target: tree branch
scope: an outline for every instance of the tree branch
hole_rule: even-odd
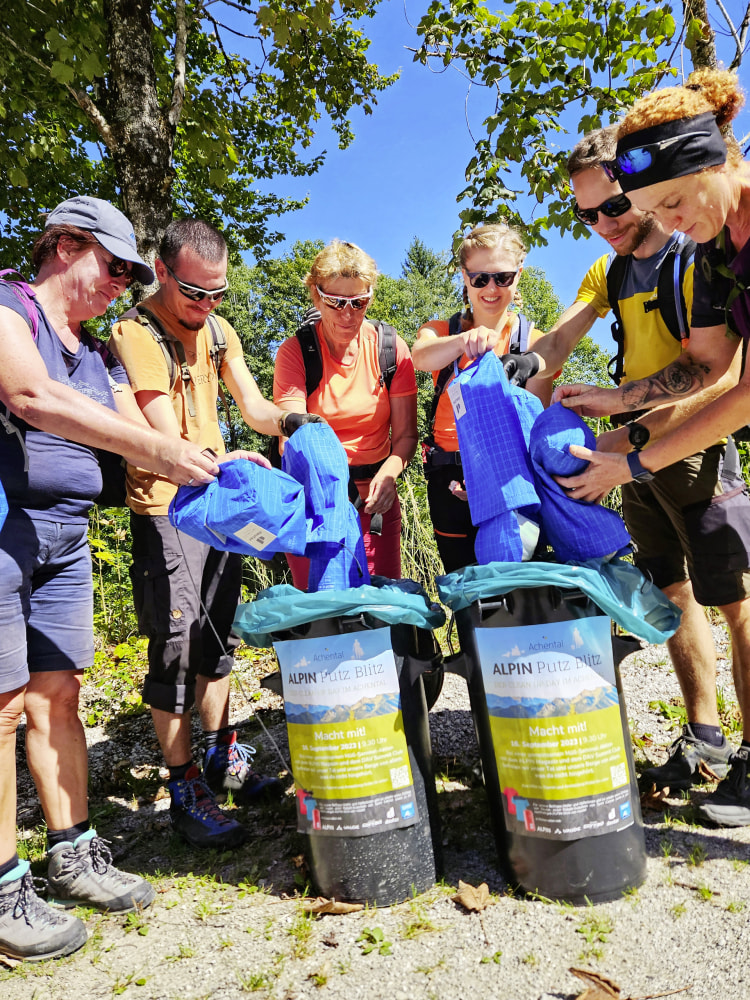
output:
[[[29,60],[39,67],[70,95],[95,128],[108,149],[113,149],[113,138],[109,124],[95,103],[85,91],[78,90],[65,83],[56,80],[52,77],[51,68],[36,56],[22,48],[12,37],[0,30],[0,36],[5,40],[25,58]]]
[[[188,19],[185,8],[185,0],[175,0],[175,19],[176,23],[172,98],[168,115],[168,121],[171,129],[175,130],[180,119],[185,96],[186,78],[186,52],[189,27]]]

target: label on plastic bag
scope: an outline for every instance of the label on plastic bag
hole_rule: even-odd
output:
[[[463,398],[461,385],[455,380],[450,383],[447,389],[448,395],[453,408],[454,417],[457,420],[466,414],[466,408]]]
[[[506,822],[508,831],[550,839],[569,840],[619,831],[634,823],[629,770],[612,653],[609,617],[593,617],[540,625],[496,628],[477,628],[475,632]]]
[[[251,521],[239,529],[232,533],[241,540],[259,551],[261,551],[277,538],[277,535]]]
[[[414,825],[419,819],[400,705],[399,684],[389,627],[318,638],[280,641],[274,644],[281,670],[292,767],[297,786],[298,831],[310,834],[334,836],[363,836]]]

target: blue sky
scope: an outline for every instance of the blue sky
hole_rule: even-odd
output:
[[[362,29],[372,40],[369,56],[384,74],[400,70],[400,79],[380,96],[373,115],[366,116],[356,109],[351,116],[356,139],[346,151],[338,150],[333,134],[322,132],[316,150],[329,150],[323,168],[311,178],[278,178],[271,184],[276,195],[310,198],[304,210],[281,217],[277,224],[288,240],[273,252],[282,252],[298,239],[348,239],[360,245],[373,256],[382,272],[398,276],[408,246],[415,235],[435,250],[448,249],[459,222],[457,196],[465,185],[465,168],[474,153],[472,134],[479,139],[483,134],[482,122],[492,108],[490,95],[451,67],[439,74],[413,62],[408,47],[417,47],[416,23],[427,4],[422,0],[383,0],[374,19],[362,22]],[[551,232],[548,247],[532,249],[525,263],[542,268],[565,306],[571,303],[587,267],[608,247],[599,237],[577,240]],[[611,343],[608,321],[599,321],[594,330],[595,339],[607,348]],[[522,214],[529,219],[536,203],[531,198],[517,203]],[[562,148],[571,149],[579,136],[560,134]]]

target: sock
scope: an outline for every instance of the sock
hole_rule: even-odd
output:
[[[750,741],[743,739],[740,746],[743,748],[750,749]]]
[[[210,750],[220,743],[230,743],[235,730],[230,726],[226,726],[214,731],[203,731],[204,744],[206,751]]]
[[[169,767],[169,781],[175,781],[184,779],[188,770],[193,766],[193,761],[189,760],[186,764],[173,767]]]
[[[0,865],[0,880],[18,866],[19,862],[19,858],[17,852],[9,861]]]
[[[690,722],[689,725],[695,737],[715,747],[722,747],[725,743],[725,735],[720,727],[699,724]]]
[[[90,829],[90,823],[88,818],[77,825],[70,828],[59,830],[47,829],[47,849],[48,851],[59,843],[68,842],[72,843],[81,835]]]

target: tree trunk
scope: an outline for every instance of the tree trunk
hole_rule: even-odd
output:
[[[698,18],[705,26],[702,34],[696,41],[691,50],[691,56],[694,69],[716,69],[718,65],[714,32],[710,26],[706,0],[682,0],[683,10],[686,25],[693,18]]]
[[[105,112],[112,134],[111,154],[126,213],[133,224],[139,249],[144,259],[153,262],[162,234],[172,218],[171,191],[175,174],[172,160],[175,130],[159,103],[151,39],[152,29],[152,0],[104,0],[104,11],[108,26],[109,70],[104,98]]]

